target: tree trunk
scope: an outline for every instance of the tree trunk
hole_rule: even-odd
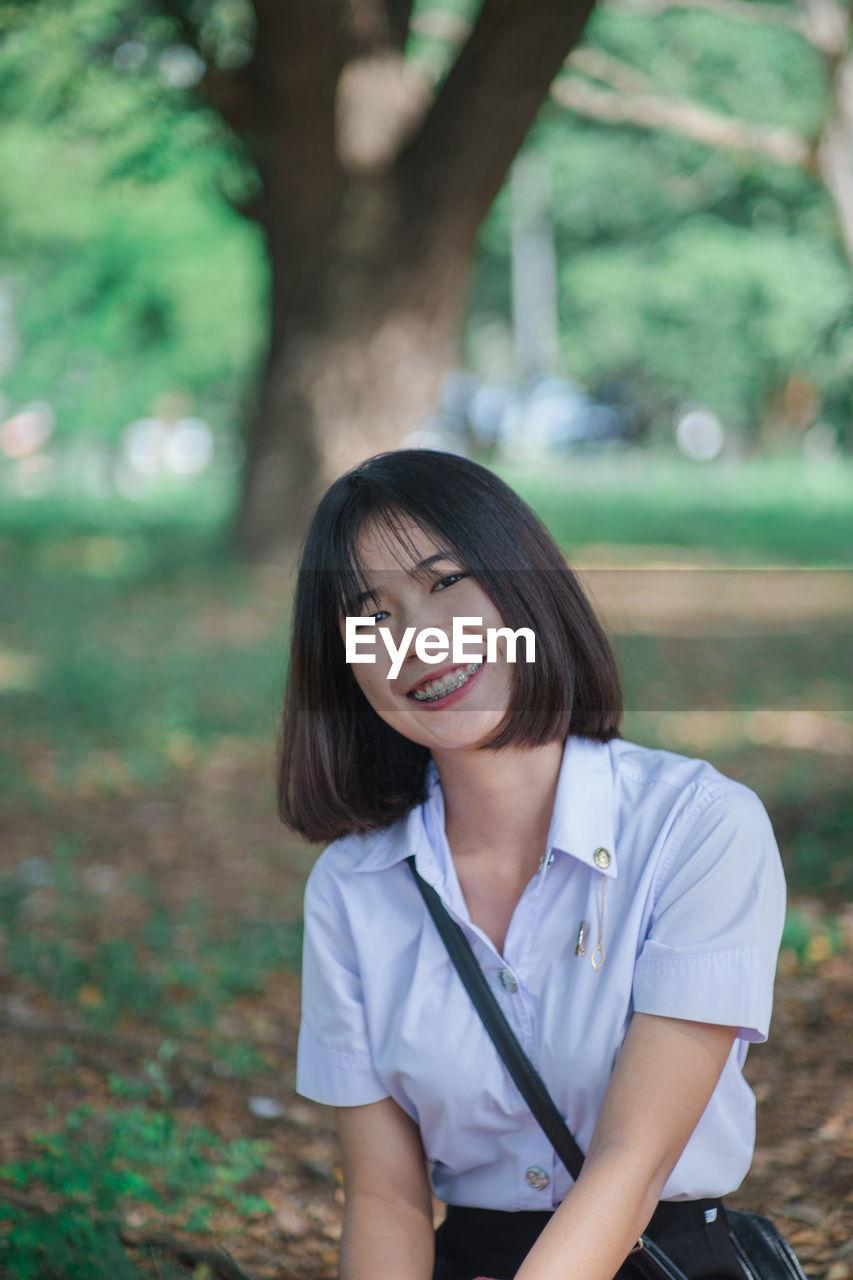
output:
[[[841,238],[849,261],[853,267],[853,52],[849,47],[850,21],[849,14],[853,6],[848,4],[848,13],[841,52],[827,59],[829,76],[832,90],[831,108],[818,146],[817,159],[820,176],[835,205]]]
[[[453,366],[477,232],[560,66],[582,31],[595,0],[482,0],[476,21],[436,95],[406,67],[402,53],[412,0],[252,0],[258,24],[254,58],[238,77],[208,79],[208,93],[248,146],[260,172],[264,191],[251,210],[266,232],[271,268],[269,352],[258,402],[248,428],[244,487],[236,528],[237,543],[254,555],[292,548],[324,487],[341,472],[374,452],[401,446],[433,408],[442,375]]]
[[[455,362],[465,298],[468,267],[473,245],[461,250],[454,226],[445,222],[433,228],[429,239],[404,211],[398,185],[384,175],[371,174],[348,181],[335,224],[324,238],[325,258],[317,244],[279,234],[275,224],[268,233],[272,274],[270,298],[270,345],[259,399],[248,430],[244,487],[237,528],[238,543],[252,555],[291,551],[305,530],[322,491],[339,475],[371,454],[398,447],[422,424],[434,406],[442,377]],[[311,254],[312,270],[307,289],[299,282],[306,252]]]
[[[289,326],[287,316],[278,316],[274,328],[292,334],[270,351],[260,399],[249,431],[245,486],[238,527],[239,541],[251,554],[292,547],[305,530],[320,495],[332,480],[370,454],[402,446],[408,435],[422,426],[435,402],[442,377],[454,363],[464,292],[464,269],[455,280],[445,278],[442,297],[426,312],[417,288],[399,289],[399,271],[389,264],[378,277],[363,277],[348,289],[345,303],[327,325],[310,332]]]

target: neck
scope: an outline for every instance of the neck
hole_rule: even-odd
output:
[[[543,851],[552,814],[563,749],[563,742],[556,741],[532,748],[509,748],[499,751],[434,752],[433,756],[441,782],[445,808],[445,827],[452,852],[456,856],[488,849],[515,858],[517,851],[540,845]]]

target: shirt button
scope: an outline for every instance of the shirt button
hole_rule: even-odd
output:
[[[510,969],[505,968],[500,971],[499,977],[502,985],[508,993],[515,993],[518,989],[518,983],[516,978]]]
[[[546,1188],[549,1182],[548,1175],[542,1167],[534,1165],[528,1168],[525,1175],[526,1181],[533,1189],[540,1190]]]
[[[603,847],[599,847],[594,852],[593,856],[595,864],[599,869],[604,870],[608,869],[611,865],[612,859],[610,852]]]

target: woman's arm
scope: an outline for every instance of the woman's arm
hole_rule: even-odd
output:
[[[611,1280],[651,1218],[663,1187],[708,1102],[733,1044],[736,1028],[637,1013],[633,1017],[604,1099],[582,1172],[517,1274],[517,1280]]]
[[[431,1197],[420,1134],[416,1125],[390,1097],[375,1103],[337,1109],[336,1118],[343,1159],[345,1194],[344,1228],[340,1252],[340,1280],[430,1280],[433,1271],[434,1245]]]

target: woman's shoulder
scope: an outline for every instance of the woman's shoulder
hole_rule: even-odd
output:
[[[754,857],[762,850],[778,859],[771,823],[763,802],[749,786],[724,774],[706,760],[620,740],[609,743],[616,813],[622,825],[634,831],[657,832],[662,839],[662,848],[670,855],[682,844],[685,851],[710,837],[715,842],[726,844],[729,834],[737,833],[740,849],[752,848]]]
[[[614,739],[608,745],[614,778],[626,784],[646,789],[653,793],[660,793],[661,799],[678,795],[692,797],[702,804],[725,797],[750,803],[750,798],[760,804],[755,792],[745,784],[721,772],[705,759],[683,755],[663,748],[649,747],[621,739]]]
[[[344,835],[324,848],[311,870],[306,887],[306,896],[327,893],[336,885],[340,891],[364,872],[381,870],[402,861],[410,852],[412,813],[386,827],[365,833],[351,833]]]
[[[702,879],[712,866],[720,879],[729,874],[739,882],[754,874],[782,882],[781,863],[772,825],[763,802],[749,786],[727,776],[705,760],[619,740],[612,748],[613,772],[624,831],[649,837],[650,847],[656,849],[657,887],[676,874],[680,883]]]

